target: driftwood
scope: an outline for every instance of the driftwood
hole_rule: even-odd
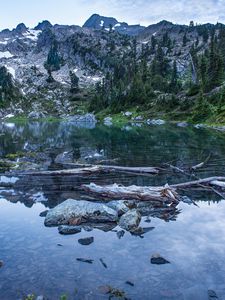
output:
[[[206,160],[196,165],[191,167],[191,171],[195,171],[203,167],[207,164],[211,157],[211,153],[206,159]]]
[[[171,185],[170,185],[171,187],[176,189],[183,188],[195,187],[201,185],[208,185],[220,187],[224,187],[225,189],[225,177],[208,177],[210,178],[201,179],[193,181]]]
[[[44,176],[53,176],[74,175],[89,175],[103,172],[120,172],[124,173],[141,174],[149,174],[154,175],[158,174],[160,170],[159,168],[149,167],[129,167],[117,166],[95,165],[82,165],[82,167],[70,169],[57,170],[51,171],[34,171],[30,172],[30,171],[22,173],[21,175],[25,175]],[[11,176],[10,174],[6,176]]]
[[[163,203],[170,204],[178,204],[180,199],[179,200],[179,196],[174,189],[167,185],[164,187],[147,187],[135,186],[135,185],[127,187],[115,184],[106,186],[101,186],[91,183],[92,184],[82,186],[83,190],[89,193],[97,195],[103,198],[112,199],[130,199],[144,201],[150,201]]]
[[[182,197],[178,194],[176,190],[181,189],[188,189],[192,187],[198,187],[200,186],[207,190],[210,190],[215,191],[213,186],[219,187],[225,189],[225,177],[210,177],[208,178],[186,182],[178,184],[161,186],[146,186],[144,187],[132,185],[127,187],[115,184],[111,185],[104,186],[100,186],[93,183],[86,185],[82,186],[83,190],[87,192],[98,196],[102,198],[111,199],[133,199],[143,201],[148,201],[159,202],[169,204],[178,204]],[[218,195],[223,196],[222,194],[216,191]]]

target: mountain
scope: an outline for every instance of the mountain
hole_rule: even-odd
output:
[[[178,75],[182,78],[189,78],[193,62],[189,52],[194,52],[195,58],[210,48],[210,33],[214,30],[219,37],[219,31],[224,25],[220,24],[214,25],[210,24],[194,26],[179,25],[164,21],[145,27],[138,25],[129,25],[125,22],[120,23],[114,18],[103,17],[95,14],[86,21],[83,27],[64,25],[53,25],[47,20],[40,22],[35,28],[29,28],[22,23],[12,30],[6,29],[0,32],[0,67],[5,67],[8,73],[11,74],[12,80],[8,78],[2,68],[3,83],[6,77],[10,82],[9,86],[14,86],[13,91],[8,97],[4,95],[0,85],[0,108],[4,106],[4,110],[0,114],[10,113],[16,109],[22,109],[26,114],[32,111],[43,111],[47,114],[64,115],[76,112],[77,102],[88,98],[92,91],[94,85],[113,72],[124,72],[118,69],[118,66],[123,66],[124,62],[132,58],[134,45],[136,40],[136,61],[141,61],[144,55],[148,67],[153,62],[159,46],[161,46],[167,61],[171,67],[176,60]]]
[[[109,32],[110,28],[115,31],[122,34],[126,34],[131,36],[135,36],[139,34],[145,27],[144,26],[136,25],[128,25],[127,23],[123,22],[119,22],[114,18],[101,16],[97,14],[93,14],[85,23],[82,28],[87,28],[99,30],[105,30]]]

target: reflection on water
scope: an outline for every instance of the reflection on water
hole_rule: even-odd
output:
[[[135,184],[139,185],[160,184],[183,181],[187,179],[184,175],[164,173],[158,176],[145,177],[125,174],[111,174],[86,177],[47,177],[43,178],[28,176],[21,178],[15,183],[15,187],[2,188],[0,194],[0,260],[4,260],[4,265],[0,270],[0,300],[20,299],[27,294],[45,295],[49,299],[59,299],[59,295],[67,294],[69,299],[106,299],[110,297],[101,293],[98,287],[107,285],[124,290],[128,299],[208,299],[208,290],[214,290],[221,299],[225,299],[225,273],[224,269],[225,259],[225,203],[212,194],[190,194],[198,203],[199,207],[180,204],[178,208],[181,212],[173,222],[166,222],[161,218],[150,216],[151,224],[144,222],[149,220],[148,216],[142,217],[142,227],[155,227],[141,238],[126,232],[122,237],[118,233],[121,229],[117,227],[108,232],[96,229],[90,232],[83,230],[80,234],[69,236],[60,236],[56,228],[46,228],[40,213],[69,198],[84,199],[88,196],[81,192],[80,185],[92,182],[100,184],[120,183],[126,185]],[[22,125],[8,126],[0,125],[0,153],[1,159],[17,153],[38,153],[44,168],[57,168],[53,163],[58,155],[65,152],[72,152],[72,162],[88,162],[116,160],[116,164],[131,166],[159,166],[166,162],[173,162],[173,165],[189,167],[203,160],[211,153],[211,160],[205,168],[199,171],[199,176],[224,175],[225,138],[223,134],[202,129],[180,128],[171,125],[134,128],[128,131],[100,126],[92,129],[78,128],[70,124],[62,123],[41,123],[35,122]],[[151,255],[158,252],[171,263],[159,266],[150,263]],[[88,246],[81,245],[78,240],[86,237],[94,237],[94,242]],[[92,264],[77,261],[77,257],[93,260]],[[31,158],[32,163],[36,163],[33,154]],[[126,284],[127,280],[135,285]],[[102,261],[106,264],[107,268],[103,266]]]

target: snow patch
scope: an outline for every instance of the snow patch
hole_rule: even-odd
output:
[[[4,51],[6,52],[0,52],[0,59],[3,58],[10,58],[14,56],[8,51]]]
[[[7,66],[5,66],[10,74],[14,77],[12,78],[15,78],[15,69],[11,67]]]
[[[104,22],[105,21],[101,20],[100,25],[102,28],[104,26]]]
[[[28,39],[30,39],[34,41],[37,41],[38,37],[38,35],[43,31],[39,30],[34,30],[30,29],[25,33],[24,32],[23,36]]]
[[[10,183],[15,184],[19,179],[20,178],[14,177],[0,176],[0,183]]]
[[[14,114],[9,114],[5,116],[4,119],[8,119],[14,117]]]

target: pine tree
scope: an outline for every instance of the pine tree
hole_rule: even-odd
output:
[[[45,67],[50,73],[54,71],[58,71],[60,68],[62,61],[61,57],[59,56],[58,49],[58,44],[55,40],[52,45],[48,54],[47,60],[44,65]]]
[[[71,86],[71,90],[70,88],[71,93],[77,93],[79,90],[79,76],[78,78],[74,72],[70,71],[69,76],[70,74]]]
[[[178,81],[178,77],[177,64],[176,60],[174,60],[173,64],[172,75],[171,73],[170,89],[171,91],[176,93],[177,91],[178,93],[179,86]]]

